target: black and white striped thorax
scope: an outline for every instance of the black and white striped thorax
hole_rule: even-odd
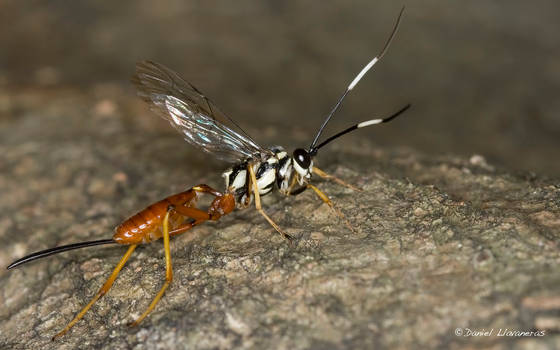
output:
[[[260,196],[266,195],[276,189],[282,194],[287,195],[292,181],[297,181],[298,184],[302,185],[310,179],[312,171],[313,162],[309,159],[309,162],[294,161],[294,157],[298,156],[297,149],[292,157],[280,146],[271,147],[272,154],[268,154],[259,159],[251,158],[235,165],[223,173],[226,186],[226,191],[234,194],[237,204],[243,207],[249,204],[251,199],[252,188],[250,188],[250,175],[247,167],[252,166],[257,182],[258,191]]]

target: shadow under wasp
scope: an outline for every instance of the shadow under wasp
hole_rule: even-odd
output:
[[[264,211],[261,204],[261,197],[275,190],[286,196],[294,196],[308,189],[312,190],[353,230],[350,224],[327,196],[310,182],[312,173],[351,188],[358,189],[316,167],[313,160],[321,148],[341,136],[361,128],[391,121],[411,106],[406,105],[391,116],[363,121],[333,135],[319,143],[319,139],[324,129],[347,95],[370,69],[383,57],[396,33],[405,7],[402,7],[392,31],[383,48],[353,79],[323,122],[308,149],[296,148],[290,156],[281,146],[266,148],[260,146],[233,120],[221,112],[204,94],[173,71],[160,64],[148,61],[138,63],[132,81],[138,91],[138,95],[149,104],[152,110],[171,123],[184,137],[187,142],[221,160],[235,164],[222,174],[226,185],[223,193],[205,184],[201,184],[166,198],[149,206],[118,225],[112,238],[65,245],[33,253],[11,263],[7,268],[11,269],[34,260],[70,250],[92,246],[110,244],[129,245],[128,249],[107,280],[87,305],[58,333],[54,336],[53,340],[67,333],[86,313],[96,301],[108,292],[123,267],[138,245],[148,243],[163,238],[166,267],[165,282],[144,313],[130,325],[138,325],[154,308],[173,279],[169,240],[171,236],[179,235],[208,220],[216,220],[238,208],[247,208],[254,199],[255,208],[280,235],[291,242],[293,238],[282,230]],[[205,211],[197,207],[197,201],[202,194],[212,195],[214,199]]]

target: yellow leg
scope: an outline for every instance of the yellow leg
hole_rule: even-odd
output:
[[[355,191],[362,192],[363,190],[350,184],[349,184],[338,178],[333,176],[326,173],[320,169],[314,166],[313,169],[313,173],[318,175],[323,178],[327,179],[332,180],[343,186],[347,187]]]
[[[295,186],[297,182],[297,176],[293,176],[291,182],[291,183],[288,188],[287,193],[289,196]]]
[[[335,207],[331,200],[328,197],[328,196],[321,191],[315,186],[311,184],[307,184],[306,186],[307,188],[311,188],[323,201],[324,202],[343,220],[348,228],[355,233],[356,233],[356,231],[349,222],[344,215],[339,209]]]
[[[291,242],[292,236],[289,235],[282,231],[278,225],[264,212],[261,205],[260,196],[259,192],[255,173],[251,164],[248,164],[248,171],[250,175],[251,185],[253,189],[253,193],[255,198],[255,206],[257,210],[269,223],[276,231],[282,235],[282,237],[286,239]]]
[[[136,320],[129,325],[131,326],[137,326],[155,307],[163,295],[165,291],[172,281],[173,279],[173,273],[172,268],[170,251],[169,234],[169,218],[170,210],[168,210],[164,218],[163,223],[163,239],[165,255],[166,267],[166,280],[164,284],[149,306],[143,314]]]
[[[53,340],[64,335],[66,333],[82,318],[95,302],[107,292],[111,287],[118,275],[121,270],[135,249],[137,245],[131,245],[118,264],[108,279],[93,298],[75,317],[64,329],[55,335],[52,339]]]

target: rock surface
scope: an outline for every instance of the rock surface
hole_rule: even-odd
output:
[[[335,143],[317,157],[317,166],[363,189],[362,193],[315,179],[357,229],[354,234],[311,192],[293,198],[265,197],[265,210],[289,233],[297,237],[295,246],[288,246],[254,210],[237,211],[215,223],[206,224],[171,241],[175,279],[155,311],[139,327],[130,328],[125,325],[140,315],[163,283],[165,266],[161,241],[138,248],[112,288],[66,336],[52,343],[51,339],[96,292],[124,252],[124,247],[106,246],[65,253],[12,270],[0,270],[0,349],[58,349],[93,348],[121,349],[222,348],[331,349],[398,348],[507,349],[560,348],[560,276],[558,272],[560,228],[560,187],[557,181],[497,169],[479,156],[466,158],[426,156],[407,149],[380,149],[364,138],[360,141]],[[202,182],[221,188],[220,165],[193,151],[162,121],[150,114],[141,103],[116,89],[107,95],[61,91],[13,93],[10,98],[9,116],[1,121],[0,143],[0,266],[28,253],[57,245],[110,237],[113,227],[129,215],[166,195]],[[277,138],[286,134],[286,146],[303,144],[310,136],[272,128],[259,136]],[[504,330],[545,333],[541,336],[498,335]],[[468,332],[494,332],[486,337]]]

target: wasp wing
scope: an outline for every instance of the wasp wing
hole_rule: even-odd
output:
[[[181,78],[178,74],[162,65],[151,61],[143,61],[136,64],[136,73],[131,80],[136,87],[139,96],[148,103],[153,111],[170,122],[172,126],[184,135],[185,140],[200,149],[222,160],[233,163],[245,158],[254,157],[259,154],[269,153],[254,142],[233,120],[226,116],[205,96],[191,84]],[[242,134],[235,131],[231,128],[236,127]]]

